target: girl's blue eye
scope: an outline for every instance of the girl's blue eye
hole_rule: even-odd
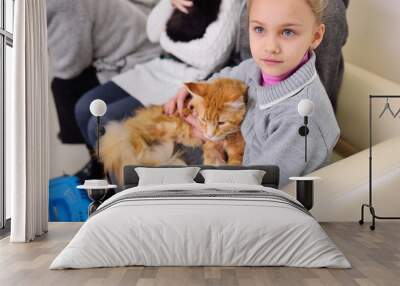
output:
[[[287,30],[289,29],[285,30],[282,32],[282,34],[283,36],[289,38],[295,35],[295,32],[291,30]]]
[[[262,33],[264,30],[264,28],[258,26],[254,28],[254,31],[257,33]]]

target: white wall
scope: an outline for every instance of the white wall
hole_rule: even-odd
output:
[[[348,41],[344,49],[345,59],[350,62],[380,75],[392,81],[400,83],[400,0],[350,0],[350,4],[348,10],[349,36]]]

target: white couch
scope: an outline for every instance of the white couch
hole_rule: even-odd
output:
[[[310,175],[323,178],[315,182],[314,189],[314,206],[311,212],[320,221],[358,221],[360,217],[360,208],[362,203],[368,203],[369,163],[369,95],[400,95],[400,85],[389,81],[375,74],[369,72],[347,62],[344,77],[338,100],[337,118],[341,131],[341,137],[336,147],[332,163],[314,172]],[[373,146],[372,150],[373,166],[373,201],[377,215],[384,216],[400,216],[400,115],[395,119],[386,115],[379,119],[379,115],[385,104],[385,99],[373,100],[373,134],[372,138]],[[400,99],[390,100],[391,106],[395,112],[400,108]],[[283,189],[290,193],[295,195],[295,184],[291,183]],[[366,209],[366,220],[370,220],[369,210]]]

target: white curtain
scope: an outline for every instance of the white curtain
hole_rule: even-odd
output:
[[[10,242],[28,242],[48,231],[48,197],[49,159],[48,151],[49,147],[48,122],[48,76],[47,43],[46,0],[17,0],[15,4],[13,61],[14,59],[13,80],[13,91],[10,98],[6,98],[6,162],[7,166],[6,181],[6,187],[11,189],[11,233]]]

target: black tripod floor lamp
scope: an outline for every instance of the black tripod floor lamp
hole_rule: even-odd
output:
[[[369,208],[372,218],[372,224],[370,227],[371,230],[375,230],[375,219],[388,220],[393,220],[400,219],[400,217],[385,217],[377,215],[373,206],[372,187],[372,128],[372,101],[375,99],[386,99],[385,107],[379,117],[383,116],[385,112],[389,112],[393,118],[396,118],[400,111],[394,113],[390,107],[389,100],[391,98],[400,98],[400,95],[370,95],[369,98],[369,204],[364,203],[361,207],[361,219],[359,220],[359,224],[363,225],[364,221],[364,209],[365,207]]]

